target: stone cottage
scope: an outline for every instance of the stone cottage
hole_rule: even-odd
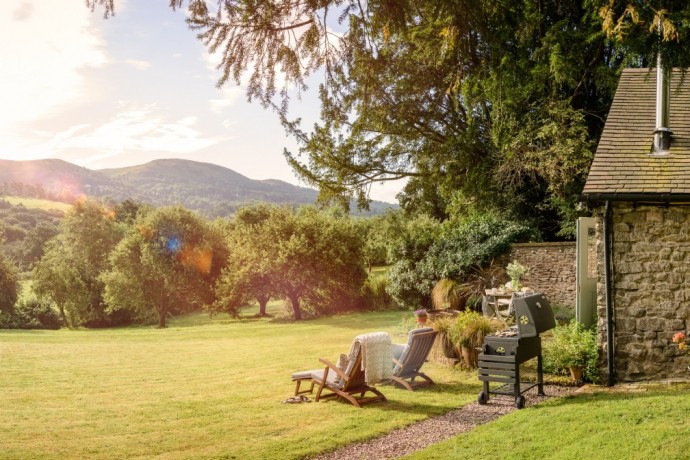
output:
[[[682,355],[672,341],[673,333],[690,329],[690,81],[682,81],[680,70],[666,71],[655,69],[625,69],[622,74],[583,192],[583,197],[595,210],[597,246],[597,323],[604,358],[602,368],[609,385],[619,382],[690,377],[690,357]]]

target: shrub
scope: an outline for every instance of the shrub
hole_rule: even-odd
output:
[[[366,281],[362,290],[362,296],[364,307],[370,310],[387,310],[397,308],[398,306],[391,295],[387,291],[388,280],[384,277],[369,277]]]
[[[574,320],[575,316],[575,307],[571,305],[552,304],[552,308],[554,313],[554,316],[558,323],[563,324],[567,324]]]
[[[583,371],[583,378],[594,383],[598,382],[600,377],[597,365],[598,359],[598,345],[595,330],[585,328],[582,324],[576,321],[572,321],[566,325],[558,325],[553,331],[553,339],[544,343],[544,366],[547,371],[562,374],[568,374],[570,367],[581,367]]]
[[[389,291],[398,302],[406,306],[430,306],[429,296],[436,280],[447,279],[463,281],[469,278],[477,268],[487,266],[491,260],[505,253],[514,242],[532,238],[536,236],[530,228],[518,223],[499,218],[491,214],[474,214],[461,220],[447,221],[433,231],[410,233],[403,238],[406,242],[402,250],[392,253],[396,258],[388,273],[390,281]],[[421,240],[414,244],[415,237]]]
[[[47,329],[56,330],[61,327],[61,321],[59,315],[50,304],[43,303],[34,298],[20,300],[13,310],[0,314],[0,327],[10,329]]]

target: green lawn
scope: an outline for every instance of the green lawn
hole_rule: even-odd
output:
[[[22,204],[26,208],[34,208],[46,210],[57,210],[66,212],[72,208],[71,204],[43,199],[11,196],[4,196],[1,198],[7,200],[10,204],[15,205]]]
[[[602,393],[579,395],[549,401],[539,406],[513,412],[493,422],[472,431],[431,447],[408,457],[415,459],[464,459],[487,458],[532,459],[538,458],[561,459],[614,459],[687,458],[690,451],[690,422],[687,415],[690,411],[690,385],[654,388],[642,393]]]
[[[402,314],[390,312],[344,315],[297,323],[257,319],[233,320],[222,314],[211,320],[200,313],[172,321],[169,329],[159,330],[145,327],[102,330],[0,331],[0,458],[128,458],[161,456],[167,458],[297,458],[382,434],[395,428],[448,411],[474,400],[480,388],[475,374],[451,370],[429,363],[426,370],[439,384],[413,393],[390,387],[382,387],[390,402],[370,405],[362,409],[336,401],[291,405],[280,402],[293,394],[290,372],[319,367],[318,357],[333,359],[347,351],[355,334],[381,330],[396,334]],[[406,338],[393,336],[397,343]]]

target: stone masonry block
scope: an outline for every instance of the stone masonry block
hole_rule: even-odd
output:
[[[649,331],[659,332],[666,330],[666,321],[661,318],[654,318],[647,317],[643,318],[637,319],[637,329],[644,332]]]

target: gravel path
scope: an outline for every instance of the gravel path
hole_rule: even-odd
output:
[[[446,414],[425,420],[394,431],[383,436],[364,442],[349,445],[336,451],[314,457],[313,460],[386,459],[393,459],[422,449],[430,445],[469,431],[477,426],[491,421],[516,409],[513,398],[493,395],[488,404],[482,406],[475,402]],[[539,397],[536,393],[536,388],[525,393],[526,401],[526,406],[531,406],[549,398],[558,397],[573,393],[578,387],[568,387],[545,385],[545,392],[548,396]]]

